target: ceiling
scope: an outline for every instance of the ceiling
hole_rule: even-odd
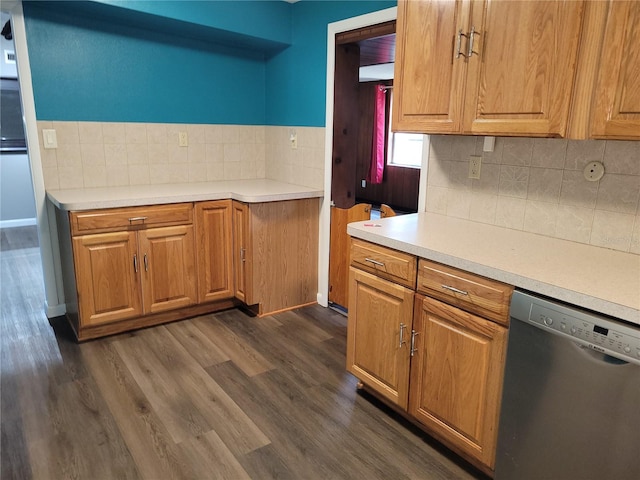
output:
[[[392,63],[395,61],[395,52],[396,34],[390,34],[384,36],[367,39],[357,42],[360,48],[360,67],[365,66]]]
[[[360,48],[360,67],[359,78],[360,82],[383,80],[393,79],[394,73],[395,51],[395,46],[396,34],[390,34],[384,36],[371,38],[357,42]]]

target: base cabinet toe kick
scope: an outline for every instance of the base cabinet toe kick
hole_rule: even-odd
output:
[[[239,306],[245,307],[259,316],[316,303],[319,201],[315,198],[259,203],[244,203],[229,199],[175,204],[76,211],[56,210],[61,266],[68,319],[76,336],[81,341]]]
[[[495,461],[498,425],[509,321],[509,308],[513,287],[505,284],[352,237],[350,263],[347,356],[347,370],[357,377],[365,389],[375,395],[485,473],[493,476]]]

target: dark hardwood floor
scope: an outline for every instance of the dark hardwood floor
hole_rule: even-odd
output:
[[[368,395],[356,391],[356,379],[345,371],[346,318],[332,310],[314,306],[259,319],[232,310],[76,345],[65,322],[55,318],[51,327],[43,312],[44,297],[39,252],[33,244],[33,230],[18,232],[1,231],[1,319],[0,330],[1,366],[1,479],[126,479],[130,478],[241,479],[476,479],[485,477]]]

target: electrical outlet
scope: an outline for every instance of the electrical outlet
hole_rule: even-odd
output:
[[[480,175],[482,156],[471,155],[469,162],[469,172],[468,177],[474,179],[480,179]]]
[[[291,149],[296,149],[298,148],[297,139],[297,134],[295,131],[291,131],[289,139],[290,143]]]
[[[188,145],[188,135],[186,131],[179,131],[178,134],[179,146],[182,147],[187,147]]]

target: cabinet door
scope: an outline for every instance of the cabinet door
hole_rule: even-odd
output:
[[[233,214],[233,260],[234,282],[234,294],[237,299],[248,304],[252,304],[252,286],[251,263],[250,232],[249,205],[234,201],[232,206]]]
[[[591,122],[591,137],[598,138],[640,139],[640,49],[637,42],[640,37],[640,1],[610,1],[606,23],[598,78],[593,98],[594,103]]]
[[[136,234],[132,232],[118,232],[105,234],[87,235],[73,238],[73,249],[80,321],[80,326],[88,326],[106,323],[138,316],[142,313],[141,295],[139,281]]]
[[[392,124],[394,130],[430,133],[452,133],[461,131],[464,88],[465,56],[457,54],[458,45],[461,51],[465,50],[466,39],[459,35],[460,30],[467,31],[468,15],[468,8],[463,1],[437,0],[399,0],[398,7],[397,36]]]
[[[229,298],[234,296],[233,290],[232,245],[232,209],[230,200],[197,203],[195,207],[196,216],[198,288],[198,303]]]
[[[503,1],[473,0],[468,41],[473,40],[473,52],[468,59],[468,68],[464,112],[464,132],[477,134],[497,134],[506,133],[536,136],[565,136],[567,127],[580,30],[583,3],[576,1]]]
[[[181,225],[177,226],[143,230],[139,231],[140,254],[142,258],[141,268],[142,276],[143,305],[145,313],[154,313],[186,306],[196,303],[196,280],[193,225]]]
[[[428,297],[417,296],[414,328],[417,333],[411,367],[411,387],[408,412],[437,436],[462,453],[479,460],[490,468],[494,465],[499,410],[503,377],[507,329],[496,324]]]
[[[413,291],[350,266],[349,305],[347,348],[347,370],[368,386],[403,409],[407,408],[409,381],[410,341],[413,310]]]

